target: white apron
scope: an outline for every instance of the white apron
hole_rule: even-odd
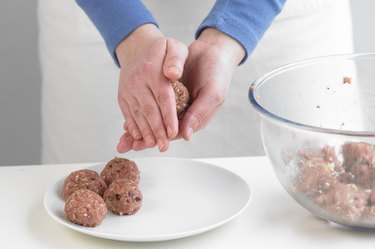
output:
[[[119,70],[113,62],[100,35],[83,11],[76,4],[74,0],[39,0],[38,9],[40,58],[42,73],[42,163],[53,163],[107,161],[117,155],[116,146],[123,131],[123,118],[117,103],[117,90]],[[352,27],[349,0],[290,0],[267,32],[246,64],[239,67],[235,73],[228,97],[222,109],[205,129],[193,134],[191,142],[177,141],[171,142],[169,152],[160,153],[156,148],[138,152],[131,152],[121,155],[126,157],[157,156],[192,157],[217,157],[263,155],[263,151],[255,113],[252,109],[247,98],[249,86],[253,80],[276,66],[307,58],[338,53],[353,53]],[[165,35],[174,37],[188,44],[193,40],[195,30],[215,2],[211,0],[149,0],[145,2],[158,21]]]

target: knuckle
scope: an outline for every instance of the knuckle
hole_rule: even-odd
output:
[[[125,121],[128,122],[130,118],[130,116],[128,112],[124,111],[123,114]]]
[[[167,94],[159,94],[157,98],[158,103],[160,106],[164,106],[169,105],[175,101],[175,96],[170,93],[165,93]]]
[[[124,96],[119,92],[117,96],[118,103],[121,105],[127,105],[127,102]]]
[[[178,45],[181,52],[185,57],[188,53],[188,49],[185,45],[184,43],[180,42],[179,41]]]
[[[170,53],[168,56],[168,63],[172,65],[172,66],[176,64],[176,63],[180,61],[180,56],[178,54],[174,53]]]
[[[193,120],[194,118],[199,125],[204,119],[204,116],[201,112],[197,112],[193,114],[192,116]]]
[[[225,98],[224,94],[220,92],[215,92],[217,93],[213,94],[212,99],[213,97],[213,102],[219,106],[223,104],[225,100]]]
[[[147,139],[149,139],[148,141],[150,142],[151,140],[151,143],[154,143],[154,136],[150,128],[148,127],[143,127],[140,131],[142,135],[143,139],[145,139],[144,142],[147,143]]]
[[[189,108],[188,110],[185,114],[186,116],[190,116],[187,118],[194,122],[197,127],[204,119],[205,115],[201,112],[199,111],[195,112],[189,111]]]
[[[150,129],[147,127],[143,127],[141,128],[141,132],[143,136],[144,137],[151,136],[151,134],[152,134]]]
[[[132,106],[131,109],[132,116],[134,116],[136,118],[140,117],[141,113],[141,112],[138,106]]]
[[[124,94],[129,93],[131,93],[137,90],[139,85],[138,82],[139,81],[137,77],[138,76],[133,76],[132,79],[131,79],[125,84],[124,89]]]
[[[151,118],[154,114],[155,113],[155,109],[153,105],[149,103],[145,103],[142,107],[142,111],[143,115],[147,118]]]
[[[142,67],[142,73],[146,74],[147,75],[152,73],[153,71],[153,62],[151,61],[144,61],[142,64],[141,69]]]

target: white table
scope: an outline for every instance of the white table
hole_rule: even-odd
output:
[[[327,248],[331,249],[336,248],[375,248],[375,232],[356,231],[332,225],[315,217],[296,203],[284,190],[277,180],[268,161],[265,157],[244,157],[240,158],[219,158],[202,160],[231,170],[242,176],[249,184],[253,192],[253,199],[248,208],[239,217],[225,225],[216,229],[197,236],[167,242],[149,243],[130,243],[97,238],[76,232],[61,225],[48,216],[43,207],[43,197],[46,190],[61,177],[75,170],[90,166],[90,164],[16,166],[6,166],[0,167],[0,249],[6,249],[15,248],[42,249],[60,248],[64,249],[83,248],[93,249],[98,248],[161,248],[165,249],[194,248],[226,248]]]

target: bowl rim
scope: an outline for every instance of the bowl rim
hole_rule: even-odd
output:
[[[375,137],[375,131],[356,131],[340,129],[327,128],[309,125],[278,116],[265,108],[258,102],[256,95],[256,89],[269,79],[274,77],[283,72],[288,71],[292,69],[297,67],[301,67],[309,64],[340,59],[345,59],[346,60],[355,58],[360,57],[364,57],[375,56],[375,52],[373,53],[359,53],[339,54],[322,56],[311,58],[301,60],[283,65],[276,68],[261,76],[254,81],[250,86],[248,93],[248,97],[252,105],[255,109],[261,116],[270,120],[275,121],[280,124],[286,126],[292,126],[299,129],[303,130],[307,130],[315,132],[333,134],[349,136],[370,137]]]

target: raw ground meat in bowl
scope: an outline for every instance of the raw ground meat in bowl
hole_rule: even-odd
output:
[[[349,55],[335,55],[305,60],[277,68],[255,81],[250,87],[249,98],[252,105],[259,114],[259,122],[264,149],[281,184],[296,201],[314,214],[326,220],[357,229],[366,229],[375,230],[375,69],[375,54],[353,54]]]

